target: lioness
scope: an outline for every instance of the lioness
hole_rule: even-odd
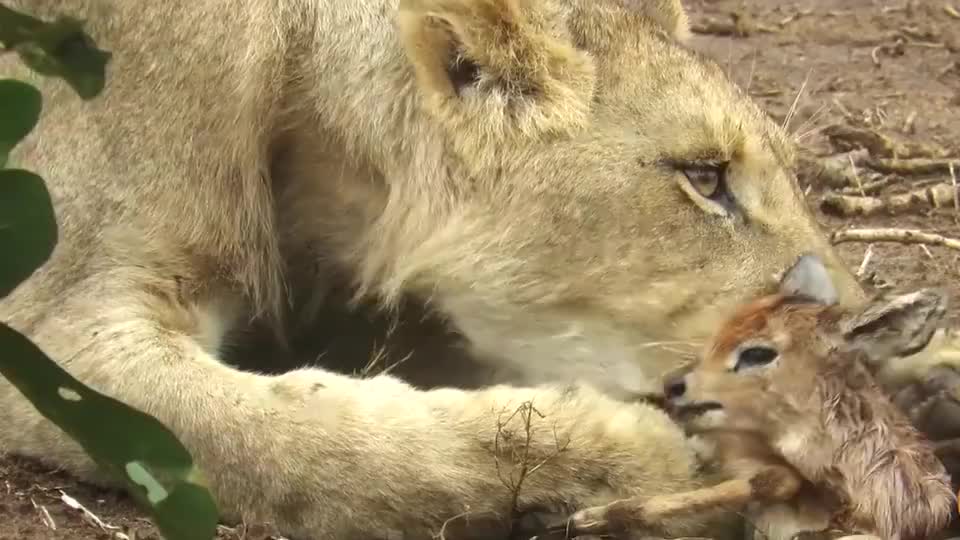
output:
[[[681,434],[660,412],[628,400],[654,387],[680,360],[660,342],[699,342],[733,304],[758,291],[805,252],[817,253],[833,272],[844,302],[858,302],[863,294],[807,213],[794,178],[792,141],[712,62],[684,46],[688,21],[678,0],[353,0],[335,3],[312,0],[19,0],[14,6],[46,18],[65,11],[88,21],[88,30],[113,56],[104,95],[86,104],[56,79],[40,80],[46,101],[40,127],[12,158],[49,180],[62,231],[53,259],[1,304],[0,314],[81,380],[155,416],[172,428],[200,462],[227,520],[271,521],[284,535],[307,538],[430,538],[454,514],[543,508],[569,510],[642,493],[675,493],[697,485],[696,463]],[[221,362],[233,329],[264,320],[281,331],[306,319],[344,281],[356,298],[374,298],[387,310],[410,298],[427,305],[465,336],[474,362],[494,369],[496,384],[479,390],[419,389],[388,375],[362,380],[319,369],[300,369],[273,376],[238,370]],[[3,381],[0,385],[0,446],[4,451],[42,457],[87,478],[96,475],[89,458]],[[499,473],[512,467],[524,438],[501,433],[511,412],[530,400],[543,418],[533,422],[527,457],[539,464],[516,498]],[[3,58],[2,75],[31,78],[14,59]]]

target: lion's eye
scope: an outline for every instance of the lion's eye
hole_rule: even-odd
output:
[[[683,172],[695,191],[704,198],[716,201],[721,198],[725,191],[725,166],[711,165],[684,167]]]
[[[734,371],[767,365],[777,358],[779,353],[773,348],[762,346],[756,346],[747,348],[739,352]]]
[[[702,197],[709,199],[715,199],[720,192],[722,180],[721,175],[721,171],[716,167],[705,167],[685,168],[683,171],[691,185]]]
[[[669,160],[665,162],[675,171],[684,175],[682,179],[678,178],[682,191],[698,206],[707,213],[728,218],[739,218],[742,214],[733,193],[728,184],[728,173],[729,163],[725,162],[694,160]]]

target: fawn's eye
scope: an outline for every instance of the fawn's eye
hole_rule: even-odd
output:
[[[766,365],[770,363],[778,357],[778,352],[773,348],[762,346],[755,346],[746,348],[739,352],[734,370],[735,371]]]

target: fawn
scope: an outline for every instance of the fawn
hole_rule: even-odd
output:
[[[669,378],[664,387],[666,406],[691,435],[712,443],[715,453],[712,457],[725,481],[691,492],[622,500],[578,512],[569,519],[567,533],[584,534],[633,529],[663,531],[670,518],[720,508],[745,508],[749,519],[769,539],[786,539],[802,532],[837,530],[878,536],[886,540],[920,540],[946,527],[956,503],[945,468],[935,456],[933,448],[875,383],[871,370],[891,359],[916,352],[929,342],[945,312],[946,299],[938,290],[924,290],[873,303],[856,311],[843,311],[836,303],[837,294],[820,260],[805,255],[784,275],[778,292],[741,306],[716,333],[698,364],[682,375]]]

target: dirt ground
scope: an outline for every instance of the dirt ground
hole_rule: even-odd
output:
[[[960,0],[955,1],[956,11],[943,1],[822,0],[794,1],[780,0],[684,0],[697,30],[693,45],[713,56],[781,123],[797,101],[788,127],[811,157],[837,153],[844,139],[843,127],[888,137],[910,156],[958,156],[960,131]],[[144,538],[159,538],[149,521],[122,495],[82,485],[63,474],[23,460],[0,460],[0,540]],[[934,245],[875,243],[863,276],[871,284],[899,289],[925,285],[945,286],[960,299],[960,250]],[[871,216],[834,216],[821,212],[821,201],[832,192],[823,181],[808,173],[800,177],[810,202],[827,231],[857,227],[897,227],[960,238],[960,215],[950,202],[937,210],[922,202],[903,213],[882,212]],[[951,176],[946,170],[930,175],[894,175],[880,196],[892,195],[938,182],[951,186]],[[854,268],[861,266],[868,244],[853,242],[839,245],[846,262]],[[870,193],[875,180],[865,167],[858,168],[859,184],[850,187],[851,194]],[[222,529],[221,538],[268,538],[266,532]],[[65,493],[90,511],[87,515],[62,501]],[[953,314],[954,321],[960,320],[958,308]]]

